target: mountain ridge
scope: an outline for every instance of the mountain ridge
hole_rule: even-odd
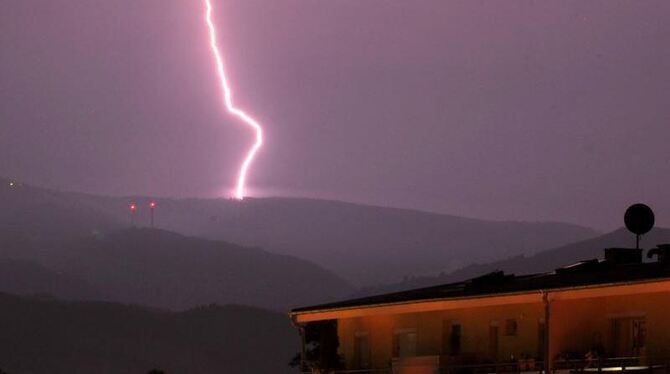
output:
[[[185,235],[230,242],[250,247],[260,247],[271,253],[289,255],[308,260],[342,277],[357,287],[395,282],[408,274],[427,274],[454,270],[473,263],[489,261],[520,254],[529,254],[597,235],[595,230],[568,223],[544,222],[492,221],[400,208],[390,208],[327,200],[300,198],[248,198],[242,201],[222,199],[156,199],[155,223],[157,227]],[[133,220],[139,225],[148,227],[149,219],[148,203],[154,199],[139,196],[124,198],[98,196],[89,194],[60,192],[28,186],[20,186],[9,189],[6,184],[0,190],[0,200],[5,200],[22,224],[38,222],[38,227],[56,230],[33,207],[42,205],[65,209],[56,218],[70,214],[77,215],[74,220],[80,232],[106,231],[108,227],[119,228],[130,226],[129,202],[135,202],[139,207]],[[10,222],[17,219],[0,211],[0,217]],[[25,195],[18,205],[12,195]],[[33,208],[26,213],[24,206]]]
[[[603,249],[611,247],[629,247],[635,243],[635,236],[623,227],[613,231],[597,237],[569,244],[537,253],[531,256],[516,256],[488,263],[473,264],[450,273],[432,276],[408,278],[403,282],[364,289],[357,292],[355,296],[366,296],[433,286],[454,282],[462,281],[496,271],[502,271],[519,275],[534,273],[550,272],[561,267],[567,266],[581,261],[604,257]],[[650,248],[658,244],[670,243],[670,228],[656,227],[642,238],[642,247]]]
[[[276,310],[285,310],[312,300],[325,300],[342,297],[354,291],[349,284],[337,276],[305,260],[286,255],[273,254],[258,248],[249,248],[225,242],[191,237],[163,230],[146,228],[130,228],[52,242],[47,250],[36,251],[35,255],[29,258],[49,269],[83,281],[100,291],[100,300],[115,301],[178,310],[211,303],[225,304],[236,303]]]

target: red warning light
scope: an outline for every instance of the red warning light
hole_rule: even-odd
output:
[[[152,209],[156,208],[157,205],[156,202],[152,202],[154,201],[150,202],[149,207]]]
[[[132,205],[131,203],[129,207],[131,211],[136,211],[137,209],[137,205],[133,203]]]

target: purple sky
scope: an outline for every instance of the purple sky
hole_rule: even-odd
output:
[[[670,224],[670,1],[549,1],[341,0],[214,0],[227,67],[239,106],[254,114],[266,127],[267,142],[251,172],[249,183],[256,196],[279,195],[319,197],[423,209],[482,218],[568,221],[605,229],[619,226],[624,208],[631,202],[644,201],[656,208],[659,224]],[[208,48],[202,2],[194,0],[8,0],[0,5],[0,174],[49,187],[109,194],[145,194],[179,196],[229,196],[240,161],[253,135],[223,112],[212,57]]]

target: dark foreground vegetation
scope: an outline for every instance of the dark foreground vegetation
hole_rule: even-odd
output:
[[[238,306],[208,306],[177,313],[111,303],[89,302],[66,302],[0,294],[0,368],[10,374],[56,374],[133,373],[144,374],[154,369],[165,373],[220,374],[225,367],[225,374],[278,374],[290,372],[287,363],[296,352],[298,344],[296,334],[285,315],[254,308]]]

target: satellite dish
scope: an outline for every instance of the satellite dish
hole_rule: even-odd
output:
[[[639,250],[639,242],[640,236],[649,232],[653,228],[655,221],[655,217],[651,208],[644,204],[639,203],[630,206],[626,211],[624,217],[625,227],[637,236],[636,246]]]

